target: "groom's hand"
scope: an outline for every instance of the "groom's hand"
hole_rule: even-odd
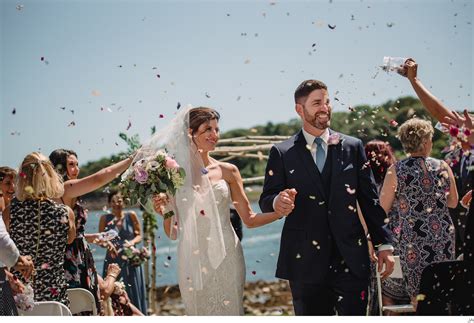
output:
[[[275,201],[275,212],[281,215],[286,216],[290,213],[291,213],[294,208],[294,203],[297,192],[295,189],[284,189],[286,190],[280,192]]]
[[[381,274],[381,279],[384,279],[388,277],[393,272],[395,263],[393,255],[391,250],[382,250],[384,251],[379,251],[377,256],[378,260],[378,270]],[[385,265],[385,269],[382,273],[383,266],[384,263]]]

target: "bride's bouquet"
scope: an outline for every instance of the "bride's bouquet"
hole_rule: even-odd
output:
[[[184,170],[163,148],[152,155],[138,160],[125,172],[119,185],[123,196],[132,206],[138,202],[143,205],[147,204],[155,194],[165,193],[170,196],[175,196],[177,189],[183,185],[186,174]],[[164,217],[170,217],[174,215],[174,211],[169,211]]]

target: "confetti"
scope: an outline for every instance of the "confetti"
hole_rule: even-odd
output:
[[[203,210],[201,210],[200,213],[201,216],[205,216],[205,211]]]
[[[41,265],[41,269],[45,270],[50,268],[49,264],[48,263],[44,263]]]
[[[273,176],[274,174],[275,173],[271,170],[268,171],[269,176]]]
[[[427,295],[422,294],[418,294],[416,297],[417,302],[418,301],[422,301],[425,300],[426,296]]]
[[[11,111],[12,115],[14,115],[16,114],[16,108],[13,108],[12,113]]]
[[[398,122],[392,119],[391,121],[390,119],[390,125],[393,127],[397,127],[398,126]]]
[[[160,74],[156,74],[157,78],[160,78],[161,77]]]
[[[301,257],[302,256],[298,253],[296,256],[296,259],[300,259]]]
[[[244,64],[248,64],[252,61],[250,59],[246,59],[244,62]]]
[[[253,274],[251,275],[256,275],[256,271],[255,270],[251,272]]]
[[[166,260],[164,263],[164,267],[166,268],[170,267],[170,265]]]
[[[315,200],[316,198],[316,196],[312,195],[309,196],[310,199]]]
[[[25,5],[19,4],[16,6],[16,10],[20,11],[23,10],[24,6]]]
[[[100,96],[101,94],[99,91],[95,90],[94,90],[90,93],[94,96]]]
[[[178,102],[177,105],[177,110],[179,110],[181,106],[180,102]]]
[[[366,294],[364,289],[361,293],[361,299],[364,300],[365,300],[365,295],[366,297],[365,293]]]
[[[225,301],[223,302],[225,306],[229,305],[230,303],[231,302],[227,300],[223,300]]]
[[[128,121],[128,125],[126,129],[127,131],[131,128],[132,124],[130,120]]]
[[[205,94],[206,98],[211,98],[210,94],[207,92]]]
[[[75,121],[71,121],[68,125],[68,127],[72,127],[77,125],[76,124]]]
[[[396,24],[392,22],[386,24],[388,28],[389,27],[390,28],[394,26]]]
[[[205,175],[209,173],[209,172],[206,168],[202,168],[201,171],[202,174]]]
[[[159,116],[160,120],[162,118],[164,118],[164,116],[165,115],[161,114]]]
[[[334,30],[336,27],[336,25],[332,25],[328,24],[328,27],[332,30]]]

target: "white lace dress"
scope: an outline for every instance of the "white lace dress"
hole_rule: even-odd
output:
[[[179,285],[181,294],[187,315],[243,315],[243,291],[245,280],[245,263],[242,248],[239,239],[235,233],[230,221],[230,211],[229,207],[231,201],[230,190],[226,181],[221,180],[213,185],[213,189],[216,200],[221,222],[226,251],[226,255],[224,259],[217,269],[212,268],[207,257],[202,257],[201,268],[195,268],[202,271],[204,289],[197,291],[192,287],[189,279],[184,272],[182,264],[186,263],[183,249],[187,247],[180,241],[178,249],[178,263]],[[209,219],[204,216],[199,216],[196,222],[198,231],[199,243],[202,247],[211,242],[206,240],[209,234]]]

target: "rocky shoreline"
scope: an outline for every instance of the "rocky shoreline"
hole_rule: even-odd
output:
[[[284,280],[272,281],[266,281],[261,280],[254,282],[246,282],[244,292],[244,309],[245,315],[253,315],[257,316],[264,315],[294,315],[291,294],[288,282]],[[158,312],[154,315],[160,315],[167,316],[172,315],[176,316],[185,315],[184,310],[184,306],[181,300],[178,284],[172,286],[166,286],[158,287],[156,292],[157,308]]]

